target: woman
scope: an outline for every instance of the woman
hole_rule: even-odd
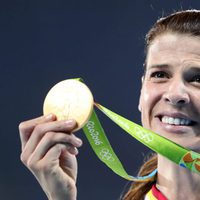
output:
[[[141,112],[143,126],[185,147],[200,153],[200,103],[199,99],[200,95],[200,11],[190,10],[175,13],[165,18],[158,20],[147,35],[146,40],[147,46],[146,50],[145,72],[142,81],[142,86],[139,105],[139,109]],[[44,116],[21,123],[19,127],[22,149],[21,160],[32,172],[35,176],[46,194],[50,200],[75,200],[77,193],[76,183],[77,171],[77,167],[76,156],[78,152],[77,149],[82,144],[81,140],[71,133],[76,126],[76,122],[72,120],[64,121],[57,121],[54,115]],[[190,199],[195,200],[200,199],[200,176],[191,172],[188,170],[177,165],[160,155],[155,155],[141,167],[140,175],[147,175],[156,168],[158,169],[157,175],[151,180],[142,182],[134,183],[123,199],[125,200],[158,199],[181,200]]]

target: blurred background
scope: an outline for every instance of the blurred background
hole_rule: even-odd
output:
[[[0,80],[1,104],[2,111],[0,116],[1,120],[0,132],[1,140],[0,150],[1,154],[0,175],[0,193],[1,199],[6,200],[18,199],[23,200],[40,200],[47,199],[34,177],[20,161],[20,154],[21,150],[18,129],[18,124],[22,121],[42,115],[43,101],[49,89],[58,82],[65,79],[77,77],[82,77],[91,90],[96,101],[136,123],[140,123],[140,114],[137,108],[141,84],[142,67],[144,59],[144,38],[146,33],[152,25],[159,17],[167,15],[176,10],[195,8],[199,10],[200,2],[195,0],[191,1],[141,0],[83,0],[58,0],[54,1],[50,0],[0,0],[0,68],[1,76]],[[78,200],[117,200],[126,186],[131,184],[115,174],[97,159],[81,130],[76,134],[83,139],[84,145],[79,151],[78,160],[79,164],[78,189]],[[123,131],[107,118],[98,112],[102,124],[113,147],[127,171],[131,175],[136,175],[145,157],[150,151]]]

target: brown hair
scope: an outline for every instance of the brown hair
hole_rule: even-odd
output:
[[[166,17],[162,18],[159,19],[153,26],[147,34],[146,37],[146,56],[148,53],[148,49],[154,39],[159,35],[169,32],[181,34],[186,34],[192,36],[200,36],[200,11],[198,10],[184,10],[186,11],[182,11],[176,12]],[[149,180],[145,180],[142,182],[133,182],[129,190],[125,195],[122,200],[143,200],[145,196],[146,193],[150,190],[152,186],[156,181],[156,175],[155,177]],[[150,174],[153,170],[157,168],[157,156],[153,155],[148,161],[144,163],[140,170],[138,175],[140,176],[144,176]]]
[[[150,190],[152,186],[155,182],[156,180],[156,176],[155,176],[150,179],[146,180],[145,180],[141,182],[134,182],[129,189],[129,190],[125,195],[123,198],[123,200],[142,200],[144,199],[144,195]],[[139,173],[137,174],[140,176],[145,176],[149,174],[157,168],[157,156],[155,153],[150,159],[146,161],[140,169]]]

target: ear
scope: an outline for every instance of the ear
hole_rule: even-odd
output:
[[[141,102],[142,100],[140,99],[142,99],[141,95],[142,91],[142,87],[141,87],[139,100],[138,109],[141,113],[142,109]],[[141,83],[143,86],[144,77],[143,75],[141,79]]]

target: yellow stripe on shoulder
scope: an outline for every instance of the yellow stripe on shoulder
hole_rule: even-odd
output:
[[[146,195],[145,200],[157,200],[154,196],[152,192],[152,190],[150,190]]]

